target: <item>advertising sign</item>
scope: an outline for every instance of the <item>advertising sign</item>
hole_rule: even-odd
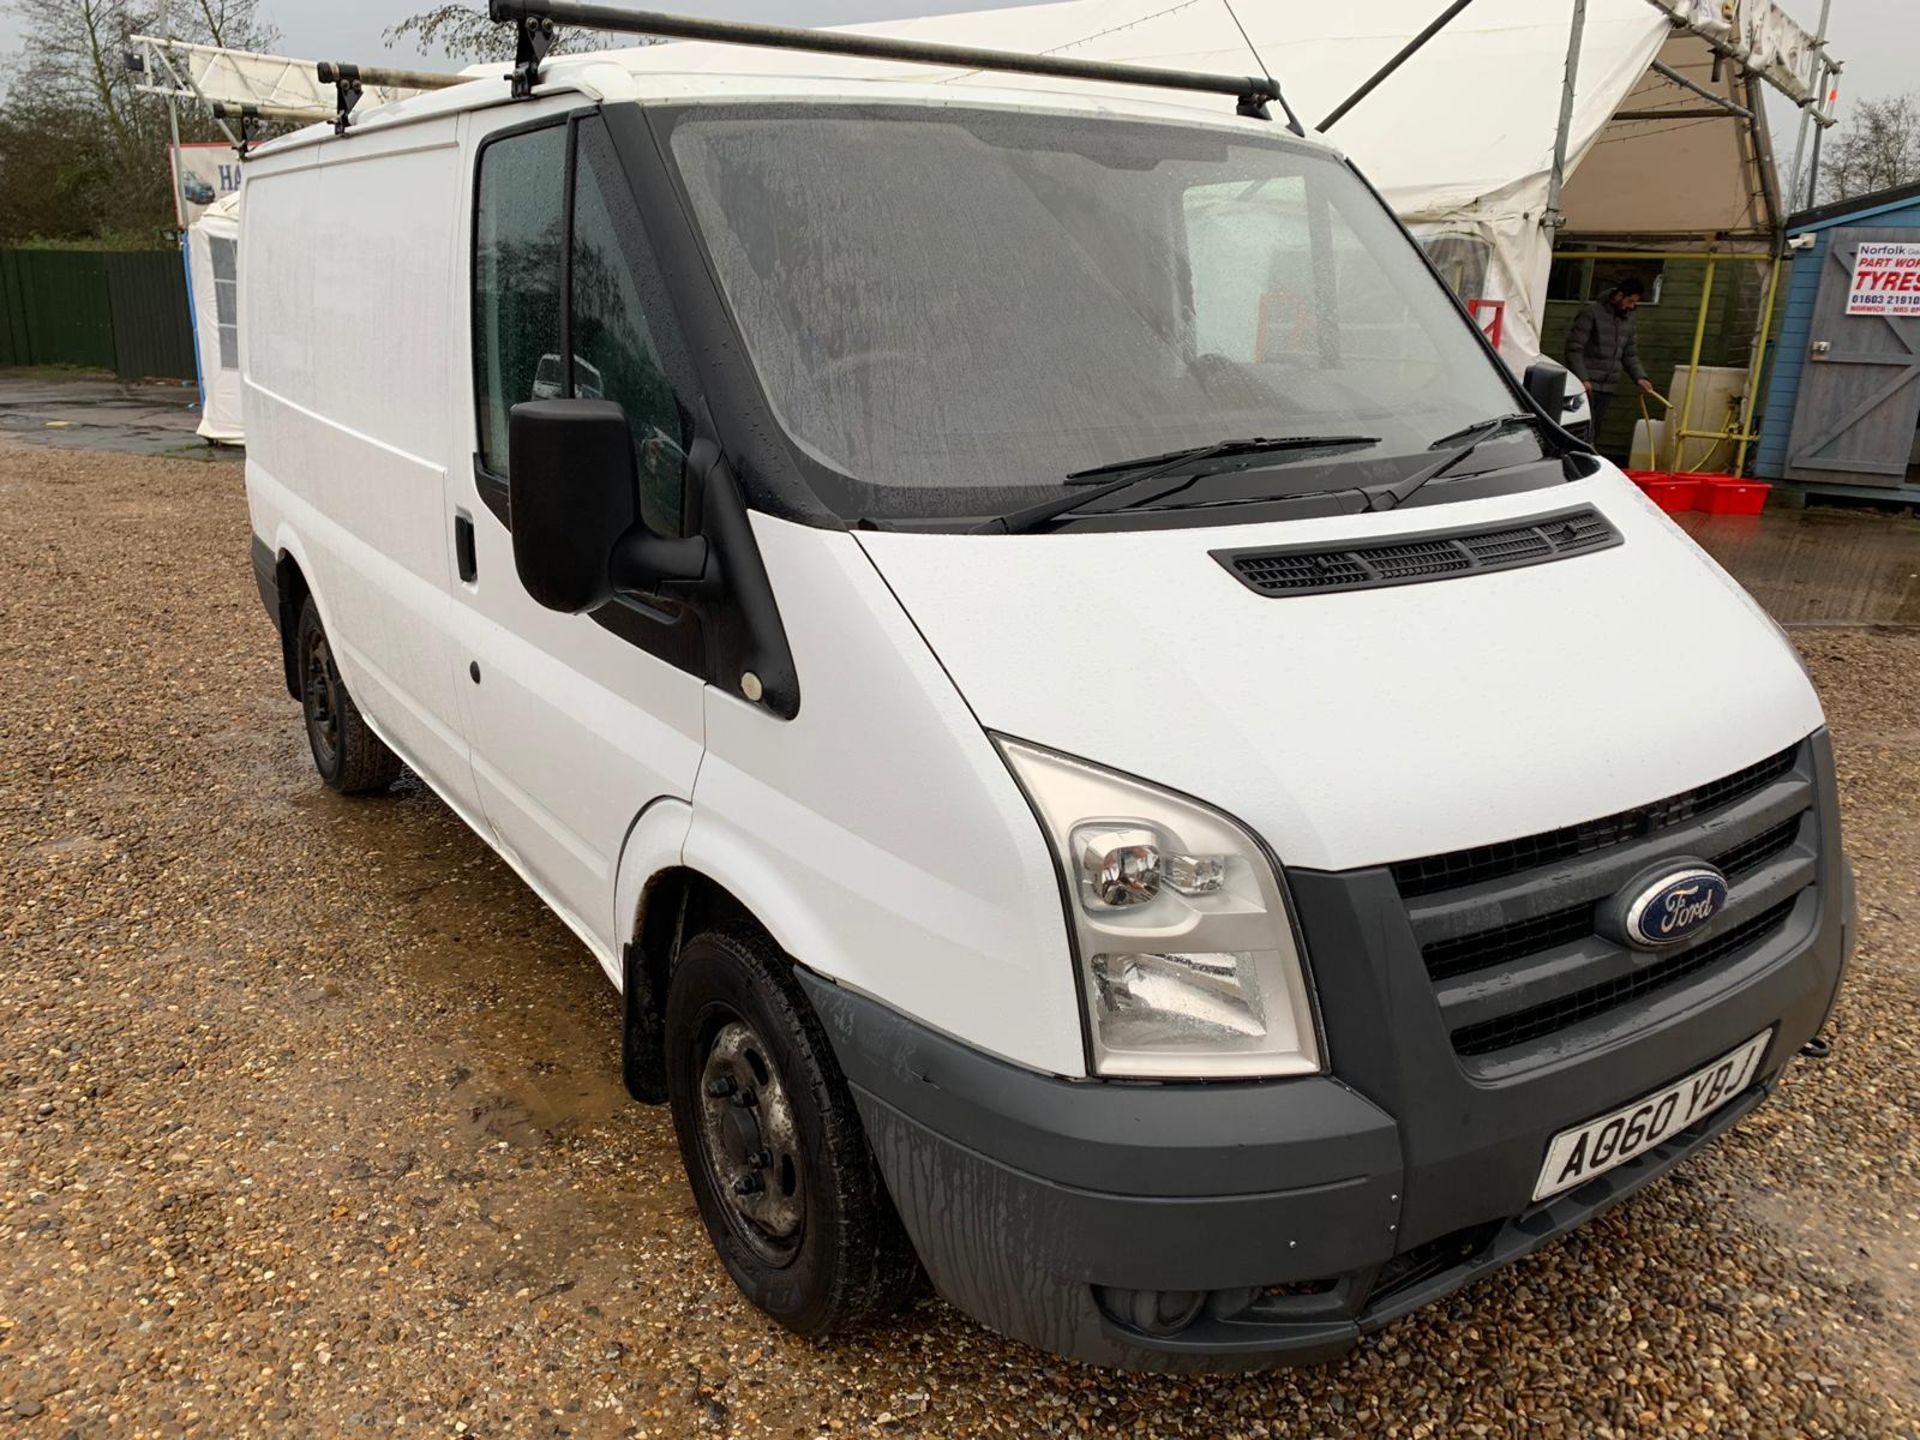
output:
[[[1853,267],[1845,314],[1902,317],[1920,316],[1920,242],[1873,242],[1859,244]]]
[[[172,147],[170,157],[176,218],[179,228],[186,229],[215,201],[238,190],[242,182],[242,165],[232,145],[222,141],[186,144]]]

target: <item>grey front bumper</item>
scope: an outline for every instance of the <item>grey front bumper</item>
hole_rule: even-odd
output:
[[[1362,1335],[1513,1260],[1609,1207],[1727,1129],[1763,1100],[1792,1056],[1826,1023],[1852,941],[1851,878],[1840,854],[1830,781],[1819,804],[1830,845],[1797,922],[1729,970],[1676,984],[1635,1013],[1640,1024],[1496,1082],[1468,1072],[1446,1042],[1420,956],[1380,872],[1289,876],[1337,1073],[1295,1080],[1177,1084],[1072,1080],[1036,1074],[977,1052],[876,1002],[804,971],[801,976],[846,1074],[889,1189],[931,1279],[946,1299],[992,1328],[1056,1354],[1115,1367],[1177,1371],[1241,1369],[1335,1357]],[[1544,1204],[1530,1196],[1549,1139],[1560,1130],[1645,1095],[1772,1028],[1756,1080],[1738,1099],[1655,1149]],[[1172,1293],[1200,1306],[1198,1317],[1169,1334],[1135,1323],[1139,1299]]]

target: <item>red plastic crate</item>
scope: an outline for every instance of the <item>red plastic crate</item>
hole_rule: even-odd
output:
[[[1670,514],[1683,513],[1695,509],[1700,502],[1703,487],[1698,476],[1657,471],[1627,470],[1627,477],[1661,509]]]
[[[1768,482],[1742,480],[1731,477],[1716,476],[1701,486],[1697,508],[1714,515],[1759,515],[1765,507],[1771,488]]]

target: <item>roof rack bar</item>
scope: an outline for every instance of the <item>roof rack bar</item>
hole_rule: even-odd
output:
[[[467,78],[456,74],[358,65],[350,63],[321,61],[316,64],[317,78],[323,83],[336,84],[343,80],[355,81],[365,86],[414,89],[425,91],[443,89],[465,83]]]
[[[365,86],[369,85],[420,90],[439,90],[463,83],[464,76],[381,67],[362,67],[352,63],[320,61],[314,66],[317,80],[335,85],[336,99],[335,127],[337,135],[346,135],[351,115],[363,95]]]
[[[519,26],[524,40],[531,30],[559,25],[611,32],[918,63],[951,68],[1049,76],[1235,96],[1240,114],[1267,119],[1267,101],[1286,102],[1272,77],[1237,76],[1058,57],[852,33],[715,20],[630,9],[584,0],[489,0],[492,20]],[[529,89],[534,75],[524,76]],[[517,90],[523,77],[516,73]]]
[[[210,104],[213,115],[220,119],[258,119],[272,122],[303,125],[333,118],[333,112],[313,107],[283,106],[266,103],[215,101]]]

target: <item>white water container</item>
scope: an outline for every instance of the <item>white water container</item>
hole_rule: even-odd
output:
[[[1666,421],[1662,419],[1641,418],[1635,421],[1629,456],[1629,468],[1641,470],[1666,470]]]
[[[1685,429],[1708,433],[1680,441],[1676,433],[1674,446],[1667,447],[1674,464],[1669,468],[1694,470],[1731,468],[1734,452],[1734,441],[1714,438],[1738,420],[1739,406],[1745,393],[1747,373],[1743,367],[1701,366],[1694,384],[1689,415],[1684,419]],[[1674,407],[1665,418],[1671,430],[1680,429],[1682,409],[1688,406],[1688,366],[1681,364],[1676,365],[1667,394]]]

